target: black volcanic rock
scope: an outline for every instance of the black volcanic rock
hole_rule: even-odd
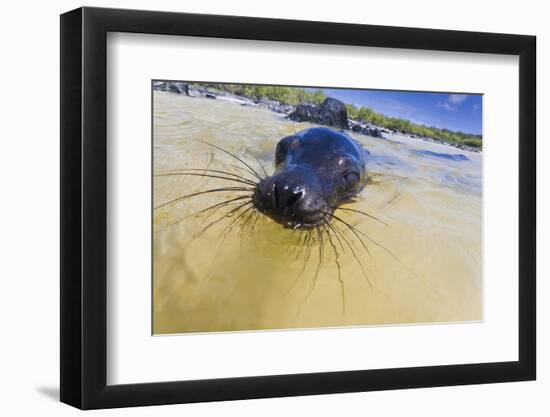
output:
[[[154,90],[164,91],[178,94],[189,95],[189,88],[188,84],[183,82],[177,81],[163,81],[161,82],[155,82],[153,86]]]
[[[349,129],[349,126],[347,116],[347,111],[344,103],[336,99],[328,97],[320,106],[308,103],[301,104],[296,107],[295,111],[289,115],[289,119],[296,121],[307,121],[324,125],[332,126],[344,129]]]
[[[348,121],[351,126],[351,130],[354,132],[366,135],[377,138],[384,138],[382,134],[384,132],[381,128],[373,126],[367,123],[367,124],[361,121],[352,120]]]
[[[336,99],[328,97],[322,104],[319,109],[319,119],[321,123],[326,125],[339,127],[343,129],[349,129],[346,107],[344,103]]]
[[[304,103],[296,106],[295,110],[288,116],[291,120],[300,122],[305,121],[310,121],[318,123],[318,110],[319,112],[318,106],[308,103]]]
[[[380,129],[371,127],[368,127],[364,128],[362,133],[363,133],[370,136],[378,138],[383,138],[382,132]]]

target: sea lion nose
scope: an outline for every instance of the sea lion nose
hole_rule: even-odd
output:
[[[284,210],[285,208],[289,208],[295,205],[304,198],[305,191],[303,186],[290,186],[286,184],[277,181],[273,183],[272,195],[272,201],[273,207],[277,210]]]

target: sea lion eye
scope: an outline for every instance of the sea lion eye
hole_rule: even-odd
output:
[[[351,189],[355,189],[358,185],[360,180],[359,174],[355,172],[349,172],[344,175],[344,178],[346,183],[346,187],[351,190]]]
[[[277,145],[275,155],[275,163],[277,166],[284,162],[287,156],[289,148],[288,142],[285,140],[281,140]]]

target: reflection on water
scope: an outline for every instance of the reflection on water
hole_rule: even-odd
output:
[[[230,192],[205,194],[166,205],[154,211],[154,241],[153,318],[155,334],[194,332],[460,321],[480,320],[482,316],[482,168],[482,155],[442,145],[395,135],[387,141],[349,133],[369,150],[368,169],[372,181],[350,207],[368,212],[387,223],[389,227],[356,213],[339,211],[339,216],[368,234],[368,254],[356,240],[352,247],[366,270],[365,275],[350,249],[340,254],[341,278],[339,282],[335,255],[326,239],[322,249],[313,241],[309,256],[304,244],[304,232],[287,230],[261,215],[242,227],[242,219],[233,223],[234,215],[201,232],[205,226],[229,209],[194,215],[203,209],[235,195]],[[158,174],[185,168],[219,169],[244,174],[230,156],[204,144],[200,140],[219,145],[244,158],[249,164],[259,167],[258,161],[272,170],[274,148],[279,139],[313,125],[291,122],[267,110],[242,106],[238,103],[154,92],[154,173]],[[154,206],[190,193],[232,185],[220,179],[184,176],[163,176],[154,178]],[[351,242],[354,235],[342,229]]]

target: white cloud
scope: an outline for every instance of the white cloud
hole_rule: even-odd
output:
[[[459,104],[465,101],[468,97],[467,95],[457,94],[450,94],[448,100],[449,103],[454,104]]]
[[[437,107],[442,108],[446,109],[445,110],[453,112],[458,110],[461,103],[463,103],[468,97],[467,95],[459,94],[450,94],[447,99],[448,100],[442,101],[437,102]]]
[[[458,109],[458,107],[451,105],[448,101],[442,102],[441,101],[437,103],[437,107],[443,108],[448,111],[457,111]]]

